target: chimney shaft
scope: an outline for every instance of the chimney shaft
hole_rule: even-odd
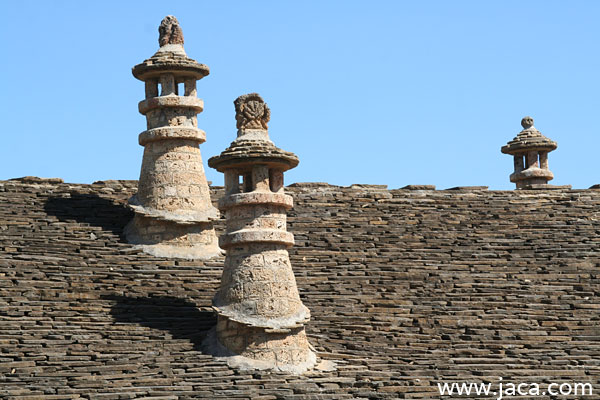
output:
[[[316,358],[305,335],[304,325],[310,318],[310,312],[301,302],[287,249],[294,244],[293,234],[286,232],[286,213],[293,205],[292,197],[284,193],[283,172],[299,164],[295,154],[278,149],[270,140],[267,129],[270,113],[267,106],[257,93],[240,96],[235,102],[238,137],[225,151],[209,160],[210,166],[225,174],[225,195],[219,202],[219,209],[226,214],[226,233],[220,237],[220,245],[227,253],[220,288],[212,303],[218,315],[217,328],[206,344],[214,354],[228,357],[230,365],[246,368],[270,369],[298,373],[304,372],[315,364]],[[244,180],[240,186],[240,176]]]
[[[135,213],[134,220],[126,227],[126,235],[129,242],[140,245],[145,252],[158,256],[197,259],[209,258],[220,254],[212,222],[220,216],[211,202],[209,189],[204,172],[199,145],[205,141],[205,133],[197,127],[197,114],[203,111],[203,100],[196,98],[196,81],[209,74],[209,68],[187,57],[183,47],[183,35],[175,16],[166,16],[159,28],[161,47],[151,58],[135,66],[132,71],[136,78],[145,82],[146,99],[139,103],[139,111],[147,118],[147,129],[139,135],[139,144],[145,146],[137,194],[130,199],[129,204]]]

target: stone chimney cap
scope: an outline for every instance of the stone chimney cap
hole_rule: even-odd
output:
[[[221,172],[231,168],[248,168],[256,164],[266,164],[284,171],[296,167],[299,162],[298,157],[293,153],[285,151],[275,146],[268,136],[268,123],[270,119],[270,109],[258,93],[250,93],[238,97],[234,102],[236,114],[236,125],[238,129],[238,138],[231,143],[229,147],[218,156],[211,157],[208,161],[209,166]]]
[[[159,33],[159,42],[160,48],[153,56],[141,63],[133,67],[132,72],[137,79],[144,81],[148,79],[157,78],[164,74],[171,74],[182,77],[190,77],[198,80],[210,74],[208,66],[201,64],[187,56],[183,46],[184,41],[182,30],[176,18],[171,15],[167,15],[162,21],[158,29]]]
[[[557,143],[546,137],[538,130],[535,127],[533,118],[529,116],[525,116],[521,121],[523,129],[518,135],[501,148],[501,152],[507,154],[517,154],[535,150],[546,151],[551,151],[557,149]]]

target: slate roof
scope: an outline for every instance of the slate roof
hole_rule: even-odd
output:
[[[200,344],[208,329],[216,323],[210,305],[219,282],[223,258],[204,263],[158,258],[143,254],[124,242],[121,231],[133,214],[124,205],[137,186],[135,181],[108,181],[91,185],[44,182],[0,181],[0,398],[31,399],[227,398],[278,399],[335,399],[440,398],[436,382],[470,381],[555,382],[590,382],[600,394],[600,190],[487,191],[480,188],[447,191],[425,190],[394,190],[365,186],[340,187],[321,184],[298,184],[286,189],[296,200],[287,225],[297,240],[290,253],[302,299],[313,315],[306,331],[319,356],[337,362],[337,371],[313,371],[303,376],[237,371],[201,351]],[[213,201],[219,198],[223,189],[212,187]]]

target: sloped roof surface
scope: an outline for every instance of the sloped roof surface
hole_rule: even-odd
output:
[[[385,190],[378,188],[299,185],[287,189],[296,201],[287,225],[295,235],[297,245],[289,251],[302,298],[313,314],[306,332],[321,357],[337,362],[336,372],[315,371],[303,376],[237,371],[201,351],[199,344],[215,320],[209,305],[219,283],[223,258],[204,263],[156,258],[138,252],[119,237],[131,216],[124,201],[135,191],[136,181],[112,181],[91,185],[0,181],[0,398],[30,399],[223,398],[269,399],[440,398],[436,382],[470,381],[553,382],[590,382],[600,394],[600,190],[484,191]],[[219,198],[222,190],[213,187],[213,201]]]

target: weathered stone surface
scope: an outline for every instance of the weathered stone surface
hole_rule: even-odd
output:
[[[362,189],[380,189],[385,190],[387,189],[387,185],[367,184],[353,184],[349,187],[353,188]]]
[[[288,186],[293,187],[303,187],[307,188],[309,187],[313,188],[328,187],[333,186],[329,184],[324,182],[296,182],[298,183],[293,183]]]
[[[160,47],[156,53],[151,57],[133,68],[132,73],[138,79],[145,81],[149,81],[152,79],[157,79],[166,72],[170,72],[196,80],[201,79],[209,74],[209,68],[205,65],[197,62],[187,56],[183,46],[183,36],[182,31],[175,17],[171,16],[167,16],[163,20],[159,28],[159,43]],[[195,86],[186,86],[186,91],[193,91],[195,96]],[[156,90],[156,88],[148,84],[147,88],[149,91]],[[168,89],[172,88],[168,81],[160,81],[165,83]],[[155,96],[146,96],[149,98]]]
[[[541,134],[541,132],[535,128],[533,117],[527,116],[522,119],[521,123],[523,130],[514,138],[502,147],[502,152],[508,154],[514,154],[518,151],[527,151],[535,149],[540,150],[551,151],[557,149],[557,144],[553,141]]]
[[[337,362],[335,371],[313,370],[304,375],[275,374],[264,371],[243,372],[201,351],[200,343],[217,322],[210,305],[219,286],[224,258],[207,261],[155,258],[122,241],[123,227],[133,214],[125,205],[138,186],[134,181],[106,181],[92,185],[0,181],[0,398],[138,398],[162,396],[215,399],[355,399],[440,398],[436,382],[474,381],[546,383],[590,382],[600,394],[600,351],[598,332],[600,301],[600,190],[473,191],[374,190],[335,186],[307,187],[295,185],[284,190],[294,198],[294,208],[288,211],[288,230],[294,234],[296,244],[288,250],[302,301],[311,311],[312,319],[304,330],[319,357]],[[224,196],[224,188],[211,189],[213,203]],[[214,225],[219,235],[226,230],[223,218]]]
[[[256,129],[267,130],[270,117],[270,110],[267,105],[257,93],[250,93],[237,98],[234,103],[236,114],[236,125],[237,129]]]
[[[435,190],[437,186],[433,185],[420,185],[410,184],[412,185],[407,185],[401,188],[401,189],[410,190]]]
[[[64,183],[63,179],[59,178],[42,178],[35,176],[26,176],[24,177],[23,177],[11,179],[11,181],[19,181],[25,183]]]
[[[490,187],[486,186],[455,186],[457,187],[452,187],[445,190],[452,190],[469,191],[486,190]]]
[[[178,44],[183,45],[184,43],[183,33],[175,16],[169,15],[164,18],[161,23],[158,29],[159,31],[159,46],[164,46],[170,44]]]
[[[256,92],[241,96],[234,101],[236,113],[237,138],[233,141],[229,147],[218,156],[211,157],[208,162],[209,166],[220,171],[234,168],[244,173],[251,173],[253,166],[261,164],[266,165],[273,170],[285,171],[297,166],[299,162],[298,158],[295,154],[283,150],[275,146],[269,138],[267,124],[270,118],[270,110],[261,97]],[[268,177],[273,181],[279,177]]]
[[[521,189],[532,190],[559,190],[570,189],[573,187],[570,185],[561,185],[539,184],[528,184],[522,186]]]
[[[215,257],[221,253],[211,222],[219,218],[218,210],[211,203],[209,190],[204,171],[199,145],[205,141],[205,133],[197,127],[197,114],[203,111],[203,100],[196,98],[196,80],[205,75],[204,67],[187,57],[183,48],[183,35],[175,17],[167,15],[159,27],[161,47],[154,57],[133,68],[134,76],[146,83],[146,99],[139,103],[139,111],[147,117],[147,130],[139,134],[139,142],[144,148],[138,191],[128,202],[135,214],[134,219],[128,226],[125,233],[130,243],[139,245],[143,251],[156,256],[194,259]],[[184,93],[178,93],[179,83],[184,83]],[[189,70],[199,70],[198,74],[190,77]]]

